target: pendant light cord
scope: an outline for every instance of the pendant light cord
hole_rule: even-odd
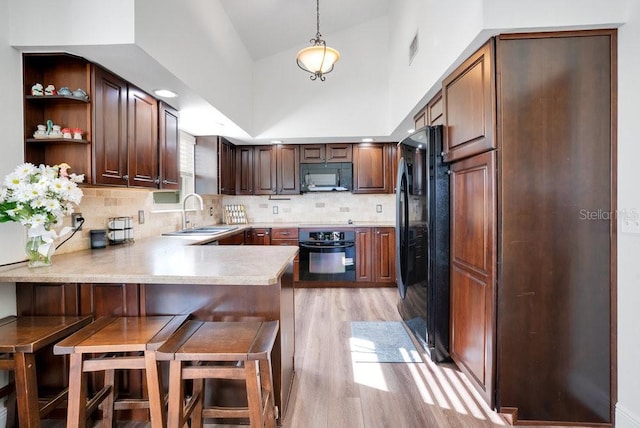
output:
[[[320,38],[321,37],[320,30],[320,21],[319,4],[319,0],[317,0],[316,15],[317,13],[317,31],[316,38]]]

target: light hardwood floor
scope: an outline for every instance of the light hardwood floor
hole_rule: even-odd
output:
[[[283,428],[439,428],[457,427],[478,428],[504,426],[505,422],[482,401],[466,378],[452,365],[434,365],[423,355],[424,363],[353,363],[350,350],[350,321],[400,320],[396,307],[398,293],[395,288],[379,288],[351,289],[330,288],[326,289],[296,289],[296,373],[288,409],[283,421]],[[118,427],[134,428],[147,426],[139,423],[125,423]],[[224,428],[236,427],[231,425],[206,425],[207,427]],[[46,425],[50,428],[63,426],[62,422]]]
[[[296,375],[289,408],[284,420],[284,428],[322,428],[335,427],[368,428],[475,427],[491,427],[504,425],[502,419],[485,405],[462,374],[452,365],[434,365],[425,357],[425,363],[353,363],[350,351],[350,321],[363,321],[400,320],[396,307],[398,295],[396,288],[337,289],[301,289],[296,291]]]

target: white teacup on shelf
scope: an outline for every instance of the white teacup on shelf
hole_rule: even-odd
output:
[[[46,126],[44,125],[37,125],[37,130],[34,132],[33,137],[37,139],[42,138],[48,138],[48,136],[46,133]]]

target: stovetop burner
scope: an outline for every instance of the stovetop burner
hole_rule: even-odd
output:
[[[317,232],[309,232],[309,240],[324,241],[344,241],[344,232],[334,231],[319,231]]]
[[[327,242],[350,241],[355,241],[355,233],[352,231],[338,231],[326,230],[324,231],[300,231],[299,239],[302,243],[303,241],[310,242],[312,241],[317,242]]]

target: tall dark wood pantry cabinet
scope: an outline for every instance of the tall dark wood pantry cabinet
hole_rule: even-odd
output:
[[[516,422],[612,425],[616,400],[615,277],[616,226],[610,215],[597,215],[615,211],[616,30],[591,31],[503,35],[493,39],[445,79],[443,86],[444,119],[448,132],[448,159],[453,159],[451,186],[451,291],[451,355],[487,401]]]

